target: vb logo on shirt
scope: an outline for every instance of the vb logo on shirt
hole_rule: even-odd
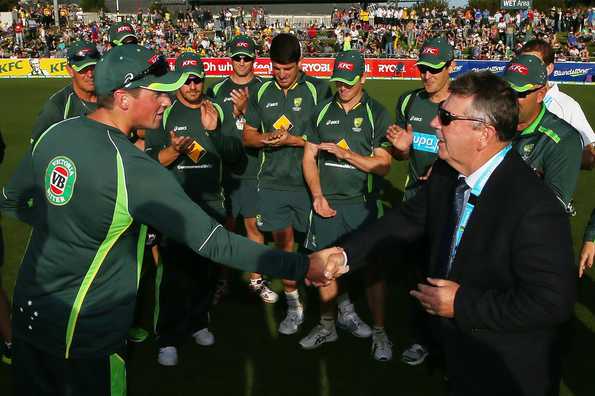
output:
[[[46,196],[49,202],[54,205],[61,206],[67,204],[72,197],[77,174],[75,165],[69,158],[61,156],[52,159],[49,164],[46,170],[44,184],[45,184]]]

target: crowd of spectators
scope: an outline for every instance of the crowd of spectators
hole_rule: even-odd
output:
[[[542,38],[552,43],[556,51],[557,60],[589,61],[591,55],[588,44],[595,42],[595,8],[562,10],[556,7],[544,12],[536,10],[500,10],[494,13],[484,10],[467,8],[437,10],[422,7],[414,9],[382,5],[372,5],[367,8],[333,9],[327,23],[293,24],[270,19],[262,7],[246,8],[226,8],[215,11],[205,8],[194,7],[174,13],[164,9],[140,10],[134,15],[120,16],[132,23],[142,44],[170,56],[174,56],[190,48],[205,56],[225,56],[225,44],[230,37],[239,33],[251,35],[258,44],[260,54],[267,54],[273,36],[279,32],[292,32],[300,38],[307,56],[330,56],[340,50],[358,49],[369,57],[417,58],[420,45],[430,36],[445,35],[455,49],[455,57],[461,59],[509,59],[524,42],[533,37]],[[0,57],[24,58],[31,57],[64,57],[66,48],[70,42],[82,38],[96,42],[101,52],[108,46],[107,32],[113,20],[101,11],[93,21],[88,20],[78,5],[64,5],[59,9],[60,27],[54,26],[53,9],[50,4],[36,3],[22,3],[12,10],[13,25],[1,26]]]

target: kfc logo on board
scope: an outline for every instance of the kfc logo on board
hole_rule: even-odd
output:
[[[353,63],[345,62],[339,62],[336,69],[349,71],[351,72],[353,71],[355,66],[354,65]]]
[[[508,68],[508,71],[515,73],[517,73],[523,75],[528,75],[528,68],[524,65],[516,63],[512,63]]]

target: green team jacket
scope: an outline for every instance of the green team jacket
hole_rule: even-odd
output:
[[[582,155],[582,140],[578,131],[566,122],[547,110],[543,105],[540,112],[534,121],[517,136],[513,142],[513,148],[521,155],[525,162],[541,176],[546,184],[552,189],[568,213],[574,213],[571,202],[577,183]]]
[[[590,241],[595,242],[595,208],[592,212],[590,221],[589,222],[586,229],[584,239],[586,243],[586,241]]]
[[[362,100],[347,113],[343,109],[336,98],[332,98],[324,102],[315,110],[313,131],[307,134],[308,141],[316,144],[329,142],[337,144],[363,156],[372,156],[375,148],[391,146],[386,139],[386,132],[391,122],[389,113],[384,106],[364,92]],[[361,171],[347,162],[336,158],[333,154],[319,151],[317,160],[321,186],[325,197],[330,202],[364,202],[370,197],[378,197],[380,185],[382,177]]]
[[[327,98],[332,97],[330,88],[326,82],[301,73],[294,85],[289,88],[286,95],[274,80],[269,80],[263,83],[257,93],[249,98],[249,103],[246,115],[246,123],[262,132],[271,132],[277,129],[273,126],[283,117],[289,120],[292,126],[289,131],[292,135],[303,137],[311,130],[312,125],[311,120],[315,107]],[[260,166],[258,174],[258,187],[276,190],[295,191],[306,190],[302,169],[303,147],[287,147],[260,149]]]
[[[145,151],[154,158],[158,158],[159,151],[168,146],[170,142],[169,132],[173,131],[179,136],[189,136],[203,148],[196,163],[189,155],[181,155],[171,164],[167,168],[176,178],[190,198],[195,202],[210,202],[210,205],[218,205],[222,207],[224,198],[222,182],[224,162],[232,165],[241,161],[244,157],[242,143],[237,139],[222,135],[220,128],[213,131],[206,131],[201,124],[201,110],[189,108],[176,99],[171,106],[166,109],[163,119],[162,128],[158,130],[147,131]],[[224,117],[219,106],[214,104],[219,113],[220,120],[224,122]]]
[[[96,109],[96,103],[87,102],[80,99],[73,90],[72,84],[70,84],[55,93],[47,100],[38,116],[32,132],[32,142],[36,140],[43,132],[53,124],[68,118],[85,115],[90,113]]]
[[[188,246],[198,253],[215,261],[244,271],[264,273],[278,277],[298,280],[304,277],[308,267],[308,258],[303,255],[288,253],[257,244],[227,231],[190,200],[174,177],[162,166],[135,147],[121,131],[85,117],[76,117],[55,124],[41,135],[3,191],[0,201],[0,209],[32,225],[33,230],[19,273],[13,299],[13,312],[14,337],[32,344],[50,354],[67,358],[105,355],[121,348],[132,321],[144,247],[147,225]]]
[[[221,132],[225,136],[237,139],[242,143],[242,137],[245,120],[244,115],[234,116],[233,111],[233,103],[231,99],[231,91],[240,89],[247,88],[250,96],[256,95],[262,83],[261,77],[254,77],[248,84],[242,85],[236,84],[228,77],[212,85],[207,91],[207,95],[222,108],[224,119],[221,124]],[[229,176],[235,179],[256,179],[259,167],[258,156],[259,150],[254,148],[244,147],[247,163],[242,167],[235,167]]]

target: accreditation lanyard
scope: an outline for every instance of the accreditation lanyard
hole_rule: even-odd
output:
[[[456,252],[461,240],[468,221],[472,214],[481,193],[489,177],[493,172],[495,168],[499,165],[504,157],[510,150],[512,146],[508,145],[493,157],[489,166],[483,170],[471,191],[469,198],[461,215],[456,229],[455,238],[451,247],[450,262],[454,259]]]

